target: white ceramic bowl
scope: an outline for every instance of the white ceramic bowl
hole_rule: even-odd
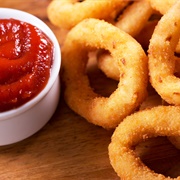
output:
[[[42,128],[50,119],[54,113],[57,107],[59,101],[60,91],[60,85],[59,74],[61,63],[61,57],[59,44],[54,34],[48,26],[42,21],[36,17],[28,13],[21,11],[13,9],[5,8],[0,8],[0,19],[6,19],[11,18],[26,22],[38,27],[40,29],[51,39],[54,44],[54,58],[50,77],[48,82],[46,86],[35,98],[23,105],[18,108],[4,112],[0,113],[0,146],[14,143],[22,140],[32,135]]]

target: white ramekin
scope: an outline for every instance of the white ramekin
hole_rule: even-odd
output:
[[[11,18],[26,22],[38,27],[40,29],[51,39],[54,45],[54,57],[50,77],[48,82],[44,89],[34,98],[25,104],[18,108],[0,113],[0,146],[5,145],[11,144],[22,140],[32,135],[42,128],[50,119],[54,113],[57,107],[59,101],[60,91],[60,79],[59,74],[61,63],[61,56],[59,44],[54,34],[48,26],[44,22],[33,15],[29,14],[29,13],[18,10],[7,8],[0,8],[0,19],[6,19]]]

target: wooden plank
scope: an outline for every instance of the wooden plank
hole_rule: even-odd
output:
[[[39,180],[43,179],[80,180],[115,180],[119,179],[110,164],[108,154],[108,147],[113,131],[108,131],[96,126],[92,125],[69,109],[61,96],[58,108],[54,115],[47,125],[37,133],[31,137],[21,142],[11,145],[0,147],[0,179],[7,180],[25,180],[34,179]],[[177,168],[180,166],[180,151],[174,148],[165,137],[151,139],[137,146],[135,151],[141,158],[144,163],[157,172],[166,175],[170,175],[178,173],[176,176],[180,175],[180,169]],[[4,7],[20,9],[33,14],[42,19],[54,32],[60,44],[62,44],[67,32],[67,31],[53,26],[49,21],[47,17],[46,10],[50,0],[25,0],[27,1],[19,0],[0,0],[0,6]],[[117,85],[117,83],[111,80],[107,80],[103,74],[97,69],[96,64],[92,62],[88,71],[92,86],[94,87],[97,92],[107,95],[111,93]],[[109,88],[102,88],[107,84]],[[172,170],[176,165],[176,170]]]

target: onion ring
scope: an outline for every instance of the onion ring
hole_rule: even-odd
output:
[[[117,27],[134,37],[139,34],[152,14],[153,13],[153,9],[152,8],[147,0],[143,0],[139,1],[134,1],[134,3],[126,8],[123,13],[119,18],[117,23],[113,24]],[[119,75],[120,75],[119,71],[117,67],[116,61],[113,61],[111,56],[110,56],[109,52],[104,51],[100,51],[98,54],[98,66],[106,75],[106,76],[115,80],[119,80]]]
[[[159,12],[164,15],[171,7],[177,0],[162,0],[164,1],[160,0],[149,0],[151,5],[153,9]],[[175,51],[178,53],[180,53],[180,40],[178,43]]]
[[[164,1],[160,0],[149,0],[150,3],[153,9],[155,9],[155,10],[160,12],[161,14],[165,14],[170,8],[177,0],[162,0]]]
[[[180,107],[172,106],[158,106],[148,110],[140,111],[131,115],[126,117],[123,122],[119,124],[119,125],[115,130],[112,136],[112,139],[108,149],[109,151],[109,156],[111,164],[114,169],[120,178],[130,180],[138,179],[155,180],[168,180],[172,179],[161,174],[156,173],[152,170],[147,167],[135,153],[132,148],[139,143],[149,138],[160,136],[180,136]],[[174,179],[180,180],[180,176]]]
[[[69,32],[62,48],[62,69],[63,67],[62,77],[65,85],[64,96],[66,102],[70,108],[90,122],[108,129],[116,127],[124,118],[135,110],[145,98],[148,79],[147,57],[141,46],[129,35],[113,25],[102,20],[92,19],[87,19],[82,21]],[[114,59],[114,61],[118,61],[118,65],[121,72],[120,81],[116,90],[108,97],[102,97],[94,92],[90,85],[88,77],[86,74],[86,68],[88,52],[90,50],[99,48],[104,49],[109,51]]]
[[[148,52],[149,62],[149,67],[150,81],[152,85],[161,97],[163,99],[170,104],[179,105],[180,105],[180,79],[174,75],[175,69],[176,58],[174,55],[175,49],[180,37],[180,18],[179,14],[180,10],[180,1],[177,1],[170,9],[160,20],[157,25],[151,38]]]
[[[117,21],[114,25],[134,37],[141,31],[148,20],[152,14],[153,12],[153,10],[148,0],[138,0],[140,1],[135,1],[130,5],[123,11],[122,15],[120,15]]]
[[[47,9],[48,18],[50,19],[51,23],[55,25],[66,29],[70,29],[83,20],[87,18],[107,19],[114,16],[121,10],[129,3],[129,0],[125,1],[117,0],[106,1],[102,0],[98,1],[90,0],[85,0],[81,2],[80,2],[76,0],[53,0],[49,5]]]

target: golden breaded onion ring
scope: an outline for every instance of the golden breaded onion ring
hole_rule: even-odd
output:
[[[134,37],[141,31],[152,14],[153,13],[153,9],[148,1],[149,0],[139,0],[137,1],[135,0],[132,4],[127,7],[119,17],[117,21],[114,25],[121,29],[127,33]]]
[[[133,150],[133,147],[137,145],[141,142],[147,139],[159,136],[180,136],[180,107],[172,106],[159,106],[151,109],[140,111],[131,115],[126,117],[119,125],[115,130],[112,136],[111,142],[109,146],[109,156],[111,164],[114,169],[120,178],[127,180],[169,180],[174,178],[167,177],[161,174],[156,173],[145,165]],[[180,176],[179,176],[173,180],[180,180]]]
[[[165,14],[170,8],[177,0],[149,0],[150,3],[153,9],[155,9],[155,10],[160,12],[161,14]]]
[[[177,0],[149,0],[150,3],[153,9],[159,12],[164,15],[171,7],[172,6],[174,5]],[[178,43],[175,51],[178,53],[180,53],[180,40]]]
[[[66,29],[70,29],[83,20],[87,18],[108,19],[111,17],[109,16],[114,16],[116,15],[118,11],[122,10],[129,2],[129,0],[123,1],[125,0],[85,0],[81,2],[77,0],[53,0],[49,5],[47,10],[48,16],[52,24]]]
[[[152,85],[161,97],[163,99],[170,104],[179,105],[180,105],[180,78],[179,78],[174,75],[175,71],[175,67],[176,59],[177,59],[174,55],[175,49],[180,37],[180,18],[179,14],[180,10],[180,1],[177,1],[171,8],[160,20],[157,25],[151,38],[148,53],[149,61],[149,67],[150,81]]]
[[[148,78],[147,57],[141,46],[129,35],[113,25],[101,20],[93,19],[86,19],[73,28],[68,34],[62,48],[62,67],[63,69],[62,78],[65,84],[64,96],[66,102],[70,108],[90,122],[108,129],[111,128],[115,128],[123,119],[125,117],[134,111],[144,99],[146,95],[146,90]],[[96,94],[90,86],[89,80],[86,71],[86,66],[88,58],[88,51],[93,49],[107,49],[111,54],[115,62],[116,60],[121,73],[118,88],[108,97],[103,97],[98,94]]]

